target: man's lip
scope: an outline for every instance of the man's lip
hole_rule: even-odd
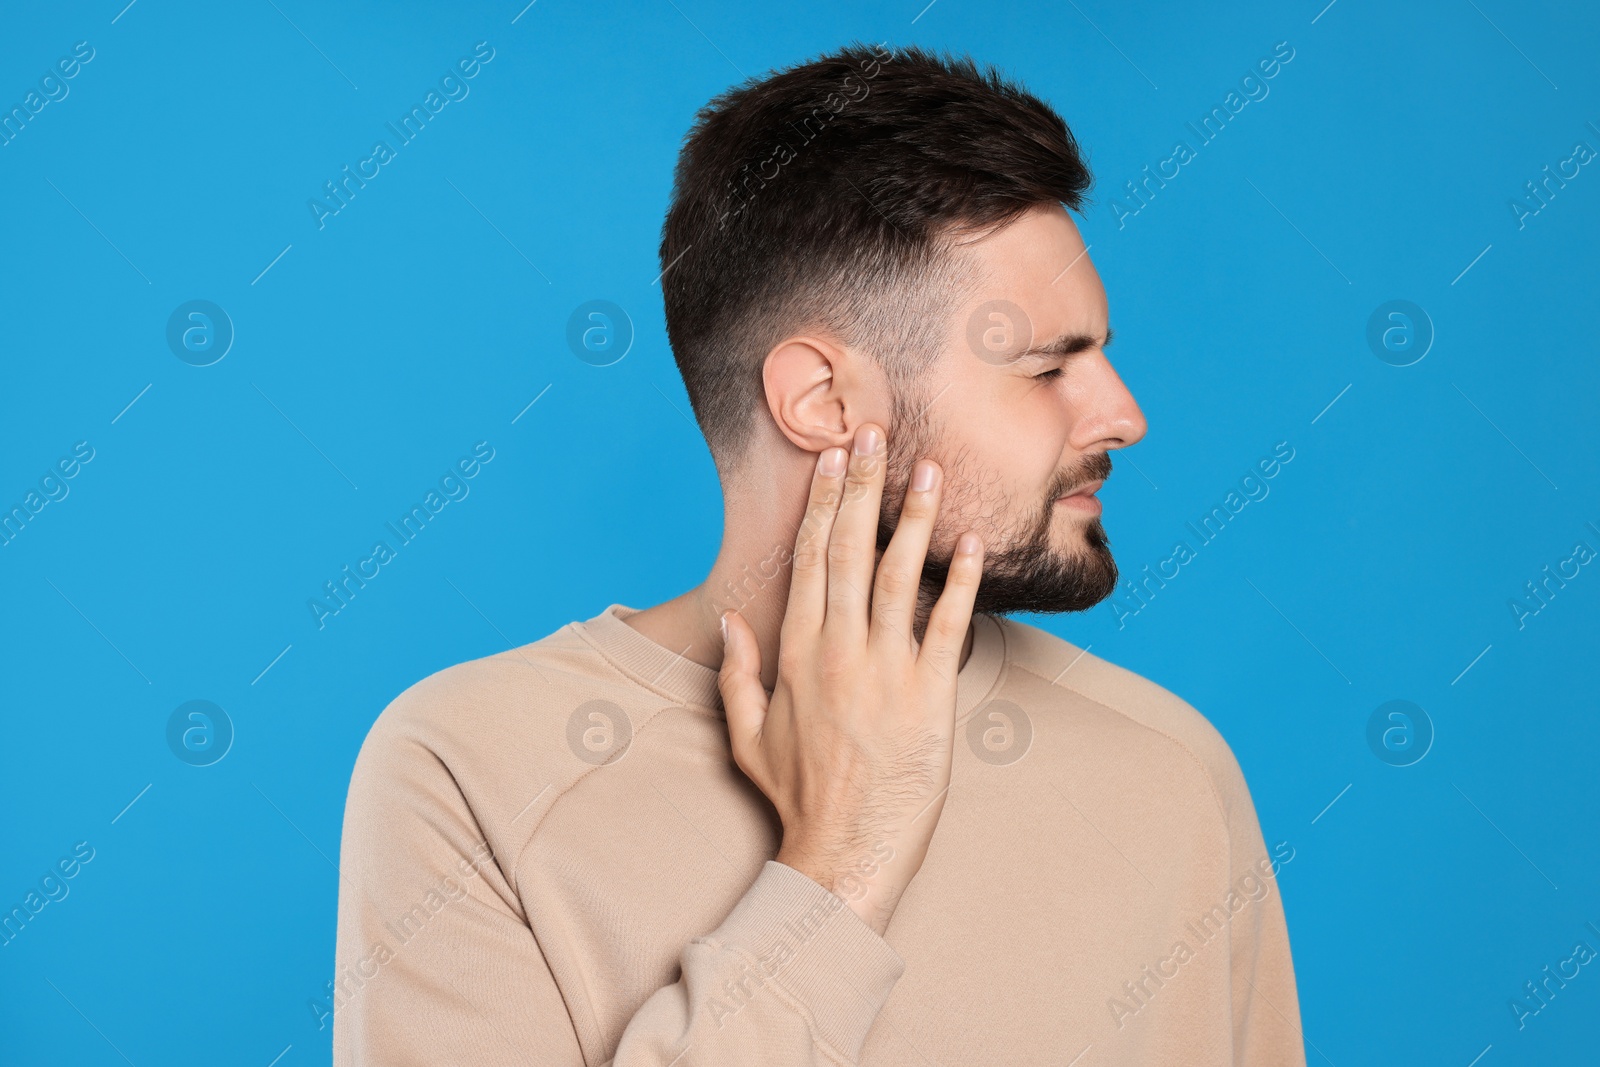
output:
[[[1068,494],[1064,494],[1060,499],[1064,499],[1071,496],[1091,495],[1098,491],[1103,485],[1103,480],[1096,480],[1081,487]]]

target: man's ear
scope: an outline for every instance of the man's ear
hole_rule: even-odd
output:
[[[784,340],[770,351],[763,364],[763,381],[766,400],[775,424],[785,437],[802,450],[816,454],[835,445],[849,447],[856,423],[863,420],[861,389],[851,357],[842,347],[822,337],[798,336]]]

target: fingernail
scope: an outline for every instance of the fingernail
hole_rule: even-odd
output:
[[[728,630],[726,614],[719,617],[719,623],[721,631],[722,640],[726,643],[728,638]]]
[[[961,554],[976,554],[981,546],[980,539],[974,534],[970,532],[962,534],[958,541],[956,551]]]
[[[881,434],[874,428],[862,426],[856,433],[854,443],[854,451],[856,455],[866,456],[874,454],[878,450]]]
[[[844,472],[846,464],[846,454],[844,448],[835,446],[824,450],[819,456],[818,467],[818,472],[825,476],[836,476]]]
[[[925,492],[933,488],[935,477],[935,466],[929,461],[919,461],[915,468],[911,485],[911,490],[919,492]]]

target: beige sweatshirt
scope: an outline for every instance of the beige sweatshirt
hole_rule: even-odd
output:
[[[617,604],[532,644],[446,669],[405,690],[376,721],[355,764],[343,832],[332,1026],[336,1066],[470,1064],[474,1067],[892,1065],[1304,1065],[1296,989],[1276,874],[1294,855],[1288,841],[1265,848],[1249,793],[1228,745],[1198,712],[1165,689],[1025,623],[979,615],[960,682],[952,786],[926,858],[882,938],[818,883],[774,860],[782,831],[772,807],[732,760],[714,671],[655,643],[621,620],[634,610]]]

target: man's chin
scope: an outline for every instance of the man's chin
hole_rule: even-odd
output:
[[[1053,546],[1028,546],[1005,550],[986,559],[984,575],[974,602],[974,611],[992,614],[1032,613],[1059,613],[1085,611],[1110,597],[1116,589],[1119,574],[1103,528],[1097,518],[1080,531],[1075,550],[1064,551]]]

